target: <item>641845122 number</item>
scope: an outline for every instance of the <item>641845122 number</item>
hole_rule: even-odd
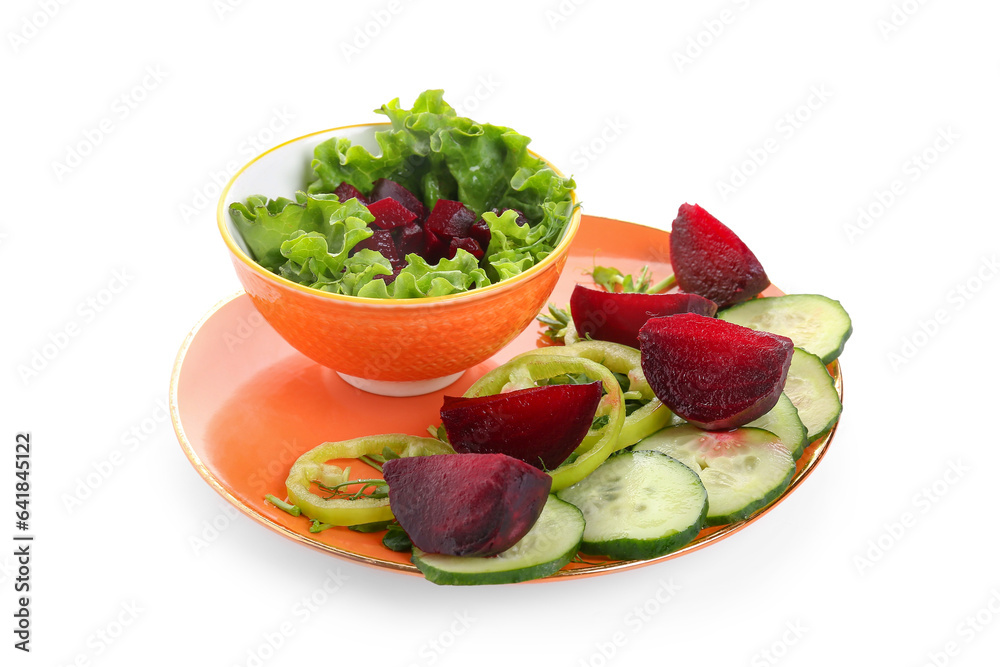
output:
[[[30,433],[18,433],[15,442],[15,527],[19,533],[14,534],[15,548],[14,553],[17,559],[18,567],[14,585],[14,589],[17,596],[14,617],[15,623],[14,632],[16,639],[15,648],[26,652],[30,651],[31,628],[30,599],[30,572],[32,535],[23,533],[29,529],[31,515],[30,510],[30,457],[31,437]]]

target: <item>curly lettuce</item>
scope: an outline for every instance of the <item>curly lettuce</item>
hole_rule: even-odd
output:
[[[255,260],[269,270],[301,284],[336,293],[378,298],[413,298],[451,294],[474,289],[517,275],[540,261],[552,251],[573,212],[573,179],[561,177],[527,149],[530,139],[510,129],[461,117],[444,100],[442,90],[428,90],[418,96],[411,109],[401,108],[398,97],[375,111],[389,118],[391,128],[376,133],[377,155],[341,137],[320,143],[314,150],[311,181],[306,192],[296,193],[296,200],[254,197],[230,207],[231,216]],[[356,245],[372,234],[367,225],[374,218],[356,199],[341,203],[332,193],[343,181],[366,193],[380,177],[396,181],[418,196],[430,210],[438,199],[459,200],[484,219],[491,230],[491,241],[481,261],[461,249],[453,259],[444,259],[433,266],[417,254],[407,255],[407,266],[394,277],[389,260],[370,248],[352,252]],[[495,215],[492,210],[517,209],[528,219],[528,225],[518,225],[515,210]]]
[[[354,198],[343,203],[333,194],[307,194],[300,191],[295,194],[295,202],[286,198],[270,199],[260,196],[250,196],[245,203],[235,202],[230,207],[230,215],[252,256],[261,266],[277,273],[286,262],[285,244],[304,235],[312,235],[325,238],[328,246],[336,249],[337,253],[345,258],[355,244],[373,235],[367,224],[374,220],[374,216]],[[315,243],[307,240],[299,243]]]

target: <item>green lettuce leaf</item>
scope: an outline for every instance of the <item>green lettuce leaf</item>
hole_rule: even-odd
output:
[[[443,90],[429,90],[421,94],[409,110],[401,108],[398,97],[376,110],[390,119],[391,129],[375,133],[381,154],[374,156],[366,149],[341,138],[326,140],[315,149],[312,165],[315,177],[309,188],[310,193],[332,192],[343,181],[367,192],[377,178],[388,178],[402,184],[419,196],[430,207],[440,198],[457,198],[479,215],[494,208],[518,208],[534,225],[543,221],[543,202],[569,201],[574,182],[569,178],[561,178],[541,160],[528,151],[529,138],[505,127],[476,122],[460,116],[443,99]]]
[[[234,221],[255,259],[263,266],[297,282],[328,291],[377,298],[404,298],[445,295],[474,289],[517,275],[546,257],[556,245],[573,211],[571,178],[563,178],[527,150],[531,139],[505,127],[477,122],[460,116],[443,98],[442,90],[428,90],[418,96],[410,110],[402,107],[397,97],[375,111],[389,119],[389,128],[376,133],[376,154],[341,137],[325,141],[315,147],[308,193],[296,193],[296,200],[253,197],[229,207]],[[355,245],[372,234],[366,227],[373,217],[357,200],[340,203],[331,192],[344,181],[366,193],[380,177],[399,182],[432,208],[438,199],[459,200],[487,221],[493,235],[481,262],[463,250],[454,258],[431,265],[417,255],[407,256],[408,266],[388,285],[384,278],[392,274],[389,262],[376,251],[363,250],[348,258]],[[529,225],[517,226],[515,211],[494,215],[493,209],[517,209],[528,219]]]
[[[280,250],[287,259],[285,263],[278,267],[277,274],[295,282],[319,288],[321,285],[335,283],[339,276],[339,263],[336,257],[330,254],[326,237],[317,232],[308,232],[296,231],[292,237],[281,244]]]
[[[491,230],[491,241],[486,251],[487,269],[493,281],[503,280],[518,274],[529,268],[548,255],[554,245],[551,231],[559,229],[551,224],[541,224],[534,226],[517,224],[517,211],[509,210],[499,216],[489,211],[482,216]]]
[[[411,254],[406,257],[408,264],[400,273],[391,285],[393,298],[414,298],[447,295],[489,285],[490,281],[474,256],[460,248],[453,259],[442,258],[436,265],[432,265],[419,255]]]
[[[259,196],[250,196],[245,203],[237,202],[230,205],[230,216],[255,260],[269,270],[277,272],[287,258],[283,251],[284,243],[305,234],[316,233],[327,238],[329,245],[344,256],[358,242],[372,235],[370,230],[362,234],[346,235],[347,229],[364,229],[375,217],[354,198],[342,204],[333,194],[307,194],[301,191],[296,193],[295,202],[284,197],[272,200]]]
[[[368,249],[362,249],[347,260],[342,280],[342,293],[357,296],[365,296],[389,298],[382,293],[387,293],[385,282],[378,276],[388,276],[392,274],[391,263],[379,252]]]

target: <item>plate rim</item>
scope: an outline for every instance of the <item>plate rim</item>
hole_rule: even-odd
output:
[[[210,471],[193,446],[184,429],[180,416],[178,393],[180,377],[186,355],[198,333],[209,320],[225,307],[243,297],[250,298],[244,290],[239,290],[214,304],[198,321],[187,334],[175,358],[170,380],[168,400],[172,425],[183,452],[200,476],[225,500],[258,523],[282,535],[316,550],[332,554],[379,569],[394,569],[410,574],[410,566],[418,574],[414,566],[376,559],[310,540],[255,510],[241,501],[226,488],[219,479]]]
[[[220,496],[256,522],[294,541],[316,550],[381,570],[391,570],[410,575],[423,576],[414,564],[389,561],[350,551],[305,537],[245,504],[232,494],[212,472],[198,454],[185,431],[181,419],[178,394],[180,379],[187,353],[201,329],[219,312],[238,299],[249,296],[241,289],[217,302],[194,324],[185,337],[177,353],[171,372],[168,401],[173,429],[185,455],[198,473]],[[632,569],[670,560],[702,549],[742,530],[773,510],[810,475],[826,455],[828,447],[839,426],[841,414],[829,430],[805,448],[813,451],[812,459],[801,470],[797,469],[788,487],[773,501],[746,519],[721,526],[699,541],[693,542],[671,553],[649,559],[598,561],[588,567],[561,569],[552,575],[522,583],[532,583],[583,578]],[[580,227],[586,219],[627,225],[670,235],[668,231],[647,225],[597,216],[582,216]],[[839,359],[828,364],[838,396],[843,404],[843,380]]]

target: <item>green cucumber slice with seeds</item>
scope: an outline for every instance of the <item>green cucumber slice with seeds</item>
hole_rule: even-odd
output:
[[[581,510],[586,521],[581,552],[603,555],[618,559],[640,559],[653,558],[675,551],[691,542],[702,528],[708,507],[708,495],[697,474],[680,462],[659,452],[636,452],[626,451],[609,458],[590,475],[574,485],[557,493],[559,498],[573,504]]]
[[[794,351],[784,388],[784,392],[795,406],[799,417],[807,429],[807,437],[810,442],[828,431],[837,421],[842,410],[842,405],[832,377],[819,357],[796,347]]]
[[[752,299],[719,312],[718,318],[736,324],[785,336],[791,339],[796,346],[816,355],[827,365],[839,356],[852,332],[852,323],[847,313],[839,302],[820,295],[798,294],[775,297],[767,297]]]
[[[763,429],[775,434],[788,449],[796,460],[800,458],[805,448],[809,444],[808,431],[799,416],[795,406],[786,394],[782,393],[776,405],[766,414],[754,421],[747,423],[745,427]]]
[[[707,491],[709,506],[705,525],[721,525],[745,519],[774,500],[788,487],[795,470],[795,463],[789,451],[773,433],[758,428],[742,428],[721,432],[705,431],[689,424],[666,428],[637,444],[635,451],[654,450],[679,460],[698,474]]]
[[[582,513],[574,506],[550,494],[539,517],[525,536],[510,548],[492,557],[461,557],[427,553],[414,546],[411,560],[430,582],[442,585],[467,585],[515,583],[548,576],[563,568],[577,553],[583,536],[585,524]]]

